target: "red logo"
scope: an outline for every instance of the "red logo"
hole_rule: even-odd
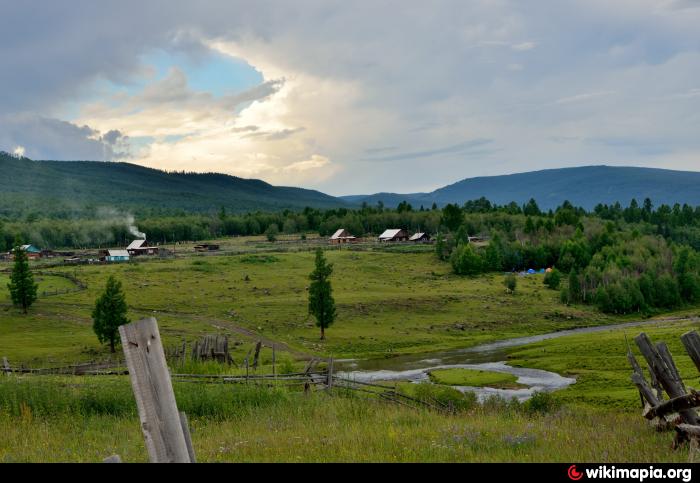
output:
[[[577,481],[583,478],[583,473],[578,471],[577,472],[576,465],[571,465],[568,469],[568,475],[571,480]]]

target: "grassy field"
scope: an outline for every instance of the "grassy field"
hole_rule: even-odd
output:
[[[365,461],[406,462],[511,462],[556,461],[645,462],[649,461],[682,462],[687,459],[686,451],[669,451],[669,433],[655,433],[638,414],[619,410],[603,411],[586,408],[565,408],[542,414],[496,400],[450,415],[424,410],[416,410],[341,393],[331,395],[321,392],[305,395],[300,392],[217,385],[188,387],[175,384],[179,407],[190,415],[193,443],[199,461],[253,462],[258,461],[291,462]],[[133,401],[129,393],[128,382],[112,380],[99,387],[91,387],[92,383],[55,387],[55,382],[41,385],[39,390],[21,387],[26,381],[0,382],[0,430],[3,436],[0,446],[0,462],[46,461],[98,461],[115,452],[128,462],[146,461],[146,454]]]
[[[326,251],[335,268],[332,282],[339,316],[323,342],[307,311],[308,275],[313,267],[313,243],[268,242],[259,238],[231,240],[218,255],[195,255],[187,245],[177,246],[177,258],[148,260],[125,264],[50,268],[75,276],[88,286],[81,292],[42,296],[26,317],[10,305],[4,285],[8,275],[0,272],[0,354],[13,362],[36,366],[108,358],[109,352],[93,335],[90,310],[110,273],[123,282],[132,320],[155,315],[167,347],[214,333],[230,335],[234,359],[240,362],[259,338],[278,343],[278,367],[291,371],[307,355],[347,358],[381,357],[471,346],[486,342],[565,329],[638,320],[601,314],[592,307],[561,305],[558,292],[544,288],[541,275],[519,277],[516,294],[507,294],[499,274],[471,278],[456,276],[423,247],[389,247]],[[563,337],[508,350],[510,365],[544,369],[576,378],[576,384],[554,394],[561,408],[542,415],[494,403],[449,415],[388,405],[372,399],[265,389],[251,395],[239,386],[215,386],[198,395],[176,382],[178,405],[191,416],[194,443],[201,461],[685,461],[687,453],[669,451],[670,435],[655,433],[641,417],[637,392],[630,383],[626,341],[644,329],[655,341],[666,340],[689,387],[700,387],[697,371],[679,343],[681,333],[698,327],[697,321],[658,321],[648,326]],[[127,379],[71,379],[47,378],[40,389],[27,377],[0,383],[0,461],[96,461],[115,452],[130,462],[146,459]],[[434,381],[451,384],[513,386],[500,374],[459,371],[435,371]],[[40,275],[40,290],[49,293],[71,288],[72,282],[62,277]],[[260,372],[268,372],[272,352],[267,347],[263,352]],[[687,310],[673,315],[696,317],[700,309]],[[195,372],[203,368],[187,364],[179,372]],[[241,368],[225,368],[228,373],[241,373]],[[104,387],[89,389],[95,380]]]
[[[466,369],[443,369],[432,371],[429,374],[431,381],[437,384],[457,386],[485,387],[515,389],[528,387],[517,383],[517,377],[511,374],[495,372]]]
[[[472,345],[488,341],[581,326],[606,324],[616,320],[587,307],[565,307],[558,300],[558,293],[544,288],[539,275],[521,278],[515,295],[506,294],[498,274],[468,279],[453,275],[448,264],[437,262],[431,253],[396,253],[384,251],[328,250],[327,255],[336,268],[332,280],[339,318],[328,332],[328,339],[320,342],[318,330],[307,312],[308,275],[313,267],[313,254],[308,251],[285,253],[260,252],[261,248],[271,244],[259,240],[247,246],[252,252],[237,255],[193,256],[108,266],[98,265],[52,269],[73,274],[88,285],[88,289],[79,293],[48,297],[39,301],[26,318],[1,300],[0,354],[21,361],[90,358],[106,350],[98,345],[91,331],[90,311],[108,276],[112,273],[123,282],[132,319],[148,316],[157,316],[166,345],[207,333],[227,333],[246,341],[252,339],[236,333],[237,328],[284,343],[298,352],[343,358],[390,356],[397,353],[419,352]],[[72,334],[55,338],[58,325],[62,334]],[[26,338],[35,339],[35,343],[27,344]]]
[[[686,386],[700,389],[700,375],[680,342],[680,336],[690,330],[700,330],[700,321],[696,320],[662,322],[648,326],[569,336],[520,347],[509,351],[509,365],[544,369],[576,378],[577,383],[556,393],[556,397],[566,403],[579,403],[594,407],[634,409],[635,414],[640,408],[639,395],[630,382],[631,369],[626,358],[627,340],[641,365],[646,365],[632,339],[641,332],[646,332],[655,343],[662,341],[667,343]],[[698,316],[698,311],[688,312],[687,316]]]

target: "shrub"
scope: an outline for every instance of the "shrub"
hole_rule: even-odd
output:
[[[268,241],[273,242],[277,240],[277,236],[279,233],[279,229],[278,225],[273,223],[273,224],[269,225],[269,226],[265,232],[266,238],[267,236]]]
[[[533,393],[532,397],[523,404],[523,408],[527,413],[534,414],[544,414],[556,411],[561,406],[560,402],[552,393],[537,391]]]
[[[550,289],[555,290],[559,289],[561,281],[561,273],[555,268],[551,271],[546,273],[543,281],[544,285]]]
[[[517,280],[515,275],[514,274],[510,274],[505,276],[504,281],[503,280],[504,285],[509,292],[510,293],[514,293],[516,289],[517,285]]]
[[[470,244],[461,244],[454,250],[450,258],[453,269],[456,274],[473,276],[482,272],[483,266],[482,260],[479,254],[472,248]]]
[[[449,386],[436,385],[428,382],[423,382],[412,387],[413,397],[433,405],[437,402],[440,406],[447,407],[455,411],[466,411],[475,407],[478,403],[476,394],[472,392],[467,392],[463,393]]]

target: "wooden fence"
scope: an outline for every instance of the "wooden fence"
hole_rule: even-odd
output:
[[[700,452],[700,417],[695,408],[700,407],[700,392],[687,388],[679,372],[667,345],[662,341],[655,345],[645,333],[640,333],[634,340],[646,362],[650,378],[648,382],[643,370],[628,346],[627,358],[633,370],[631,379],[639,391],[643,410],[642,415],[652,423],[658,431],[675,430],[673,449],[678,448],[686,442],[690,442],[690,460],[695,460]],[[700,371],[700,336],[695,330],[681,335],[681,342],[698,370]]]

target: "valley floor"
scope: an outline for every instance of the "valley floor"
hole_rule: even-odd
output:
[[[520,277],[514,296],[505,292],[500,274],[470,278],[451,275],[449,265],[436,261],[431,252],[329,250],[326,255],[336,268],[332,279],[339,317],[321,342],[306,308],[308,274],[313,268],[313,253],[304,250],[287,252],[258,239],[235,241],[237,250],[218,256],[192,256],[108,266],[54,267],[53,271],[66,272],[88,283],[86,290],[62,294],[66,279],[44,274],[39,290],[45,292],[26,317],[10,307],[5,290],[0,292],[0,354],[12,362],[38,366],[107,358],[108,350],[98,344],[92,331],[90,311],[108,275],[113,274],[123,281],[132,320],[155,315],[166,345],[176,345],[212,333],[226,334],[239,343],[232,354],[239,362],[259,338],[279,343],[278,364],[299,365],[306,356],[345,358],[389,357],[401,353],[420,353],[572,328],[632,321],[635,317],[611,317],[586,306],[564,306],[557,292],[544,288],[540,275]],[[638,393],[630,381],[626,341],[645,330],[655,342],[666,341],[688,386],[700,387],[699,375],[680,344],[680,334],[697,328],[698,309],[688,309],[662,318],[644,326],[563,337],[508,350],[509,365],[544,369],[577,379],[575,384],[554,394],[561,407],[542,415],[486,405],[450,415],[389,405],[372,399],[320,393],[307,396],[293,393],[276,402],[244,404],[222,415],[192,414],[193,441],[200,461],[687,461],[688,452],[670,450],[671,433],[656,433],[641,416]],[[9,387],[0,375],[0,461],[97,461],[116,452],[126,461],[143,461],[146,457],[136,415],[104,409],[48,414],[1,393]],[[271,350],[263,350],[261,372],[270,366]]]

